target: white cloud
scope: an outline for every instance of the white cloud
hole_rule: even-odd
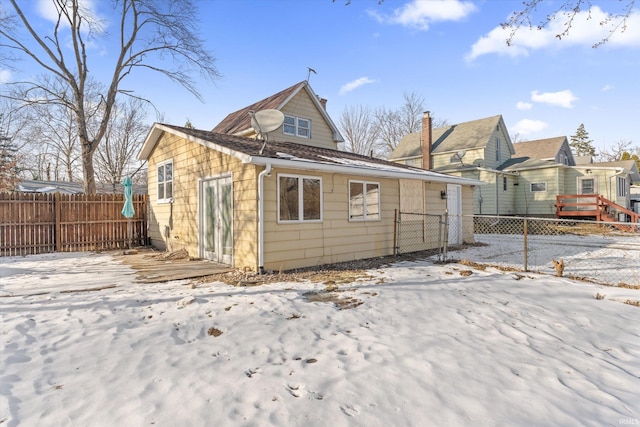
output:
[[[11,72],[8,70],[4,70],[0,69],[0,83],[8,83],[11,78]]]
[[[97,14],[96,9],[97,9],[95,0],[79,0],[80,13],[91,22],[91,30],[98,33],[104,31],[105,27],[105,23]],[[58,18],[58,12],[56,9],[56,2],[49,0],[37,0],[36,9],[41,17],[56,24]],[[69,24],[63,19],[61,21],[61,25],[68,28]],[[89,29],[83,26],[81,27],[86,32]]]
[[[361,77],[351,82],[347,83],[340,88],[339,94],[342,95],[354,90],[359,87],[366,84],[370,84],[375,82],[376,81],[367,77]]]
[[[381,15],[374,11],[368,13],[380,22],[384,23],[397,24],[426,31],[432,22],[443,21],[457,21],[464,18],[476,10],[476,6],[472,3],[467,1],[453,0],[427,1],[421,0],[414,0],[397,9],[395,9],[391,15]]]
[[[614,86],[607,84],[602,88],[603,93],[604,92],[606,92],[614,89]]]
[[[542,121],[528,119],[524,119],[519,121],[516,125],[512,127],[511,132],[513,134],[525,135],[541,131],[548,127],[548,124]]]
[[[471,50],[466,56],[467,60],[471,61],[483,55],[493,53],[512,57],[527,56],[531,51],[550,47],[561,48],[576,46],[585,46],[590,47],[610,36],[605,46],[640,46],[640,11],[636,11],[629,16],[626,29],[624,31],[620,29],[611,35],[610,32],[618,21],[614,20],[605,25],[599,24],[612,17],[595,5],[590,11],[584,11],[577,14],[572,23],[568,34],[563,36],[559,41],[557,35],[565,31],[566,18],[565,14],[559,14],[557,18],[542,29],[522,27],[518,30],[508,46],[506,42],[510,34],[510,30],[496,27],[472,45]]]
[[[519,110],[528,110],[532,109],[533,105],[533,104],[525,102],[519,101],[518,103],[517,101],[516,108]]]
[[[574,108],[573,102],[579,99],[569,90],[565,90],[556,92],[549,92],[541,93],[536,90],[531,92],[531,100],[535,102],[548,104],[549,105],[559,106],[565,108]]]

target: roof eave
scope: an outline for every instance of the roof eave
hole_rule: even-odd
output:
[[[256,165],[264,165],[271,164],[272,166],[303,170],[309,170],[321,172],[340,173],[347,175],[367,176],[369,177],[405,179],[413,179],[430,182],[438,182],[473,186],[486,185],[484,182],[467,178],[463,178],[445,175],[428,171],[419,171],[389,170],[363,167],[351,165],[338,165],[330,163],[325,163],[313,161],[297,160],[279,159],[257,156],[250,156],[248,163]]]
[[[214,143],[194,136],[155,122],[145,141],[138,157],[139,160],[147,160],[161,136],[165,132],[172,134],[192,142],[220,152],[231,157],[237,158],[246,163],[250,156],[246,154]]]

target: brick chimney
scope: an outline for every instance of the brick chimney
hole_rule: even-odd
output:
[[[423,112],[422,125],[421,143],[422,153],[422,169],[431,169],[432,165],[431,159],[432,139],[432,120],[430,116],[430,111]]]
[[[327,99],[319,97],[318,98],[318,99],[320,103],[326,112],[327,100]]]

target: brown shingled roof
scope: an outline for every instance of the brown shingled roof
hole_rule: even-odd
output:
[[[266,144],[261,140],[233,135],[182,127],[168,124],[161,125],[175,130],[246,155],[281,159],[293,156],[298,159],[317,162],[341,164],[339,159],[345,159],[389,166],[409,170],[418,170],[414,167],[390,162],[390,161],[343,151],[305,145],[289,142],[282,142],[270,141]],[[265,146],[262,154],[259,153],[264,144]]]
[[[514,157],[527,157],[531,159],[554,159],[567,137],[561,136],[559,137],[555,137],[531,141],[520,142],[513,144],[515,151]]]
[[[250,117],[248,113],[251,110],[258,111],[266,109],[280,109],[283,103],[287,100],[308,83],[306,81],[302,81],[275,94],[227,115],[221,122],[212,129],[212,132],[228,134],[234,134],[251,128],[251,124]]]

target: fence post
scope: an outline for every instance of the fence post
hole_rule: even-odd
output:
[[[527,219],[528,218],[524,217],[523,238],[524,236],[524,271],[528,273],[528,242],[527,240],[528,236],[527,223]]]
[[[444,221],[443,244],[442,260],[444,263],[447,259],[448,247],[449,221],[448,212],[448,209],[446,209],[444,215]]]
[[[55,193],[53,201],[54,205],[54,222],[55,244],[55,251],[60,253],[61,249],[61,224],[60,226],[61,212],[60,199],[61,193]]]
[[[399,250],[398,241],[398,229],[399,231],[398,222],[399,218],[398,213],[398,209],[394,209],[394,241],[393,245],[394,251],[394,255],[398,255]]]

